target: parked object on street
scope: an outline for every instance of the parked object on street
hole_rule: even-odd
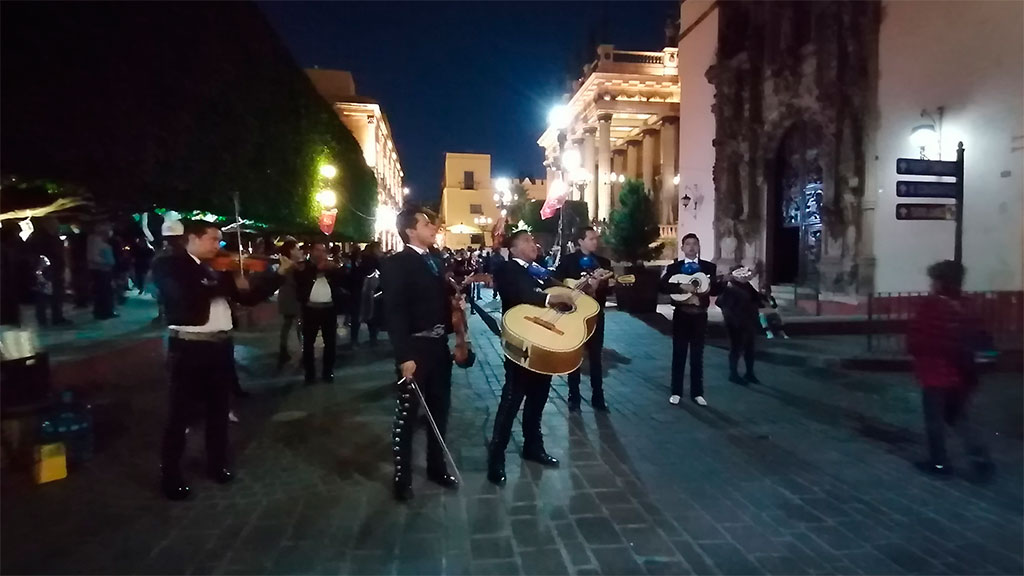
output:
[[[47,445],[58,443],[64,445],[67,463],[73,465],[84,463],[92,458],[94,442],[92,413],[89,405],[76,401],[72,391],[66,390],[61,393],[59,402],[44,413],[39,425],[38,437],[40,442]]]
[[[34,481],[38,484],[46,483],[56,480],[62,479],[67,477],[67,469],[64,444],[59,443],[54,443],[37,446],[35,454],[35,463],[33,473]]]

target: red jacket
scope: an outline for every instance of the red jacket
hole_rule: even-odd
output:
[[[965,345],[972,325],[961,301],[938,295],[929,295],[922,301],[908,327],[907,342],[908,351],[912,358],[915,373],[922,386],[948,388],[964,386],[970,383],[973,352]]]

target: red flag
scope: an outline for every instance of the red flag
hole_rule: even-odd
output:
[[[556,197],[548,197],[545,202],[540,211],[540,214],[543,219],[551,218],[564,203],[566,197],[562,196]]]
[[[330,210],[322,210],[319,220],[319,226],[325,235],[330,235],[333,231],[336,220],[337,209],[332,209]]]

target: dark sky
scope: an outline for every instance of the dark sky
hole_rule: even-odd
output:
[[[571,62],[580,60],[591,35],[626,50],[661,50],[666,17],[678,17],[678,2],[480,2],[261,2],[261,6],[302,67],[351,70],[359,94],[379,100],[390,123],[408,183],[416,199],[431,203],[439,197],[444,152],[491,153],[493,176],[543,176],[543,155],[535,143],[545,127],[547,112],[564,91],[564,81]]]

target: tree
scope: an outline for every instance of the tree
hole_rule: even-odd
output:
[[[646,194],[642,181],[632,179],[625,182],[619,196],[619,208],[612,210],[606,240],[618,258],[640,266],[644,261],[654,259],[661,251],[662,243],[658,241],[660,235],[653,200]]]

